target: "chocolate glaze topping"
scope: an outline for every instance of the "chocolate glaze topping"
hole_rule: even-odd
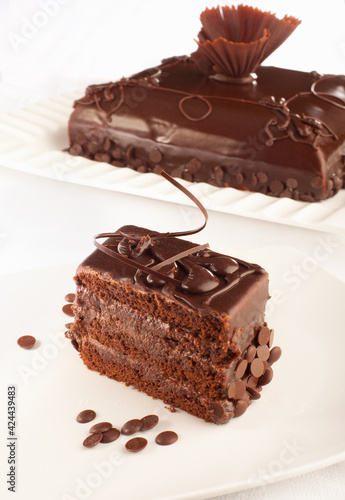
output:
[[[164,171],[160,174],[179,189],[195,203],[204,215],[205,220],[203,225],[196,229],[171,233],[159,233],[131,226],[122,228],[115,232],[98,234],[94,238],[94,242],[97,249],[112,258],[133,269],[131,273],[132,279],[142,287],[163,289],[182,302],[192,307],[209,307],[214,299],[225,294],[238,285],[242,279],[252,274],[264,272],[259,266],[248,264],[208,250],[208,244],[196,245],[176,239],[176,236],[196,234],[205,227],[208,217],[206,209],[189,191]],[[108,238],[104,244],[99,242],[99,238]],[[170,241],[178,242],[175,247]]]

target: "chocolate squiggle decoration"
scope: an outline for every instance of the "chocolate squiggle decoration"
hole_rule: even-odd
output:
[[[201,231],[206,226],[208,219],[208,214],[205,208],[198,199],[177,181],[164,171],[160,174],[175,186],[191,199],[200,210],[204,216],[204,223],[198,228],[191,230],[176,232],[160,234],[151,237],[149,236],[139,237],[135,235],[126,235],[122,232],[118,233],[101,233],[94,236],[94,243],[97,248],[106,254],[134,268],[143,272],[148,275],[153,275],[160,279],[180,287],[182,282],[159,272],[159,270],[174,262],[194,254],[208,248],[208,244],[198,245],[187,250],[179,253],[151,267],[142,264],[112,249],[116,245],[107,245],[101,243],[97,240],[110,237],[120,239],[116,247],[118,249],[122,239],[127,237],[134,241],[138,241],[136,248],[131,252],[138,256],[143,252],[151,245],[153,240],[157,239],[195,234]],[[129,244],[125,249],[131,250]]]
[[[316,87],[319,82],[329,79],[334,78],[334,75],[326,75],[320,77],[312,84],[311,89],[311,93],[316,97],[339,108],[345,110],[345,103],[341,104],[327,97],[330,94],[317,92]]]

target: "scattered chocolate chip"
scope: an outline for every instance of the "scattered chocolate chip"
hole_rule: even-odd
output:
[[[100,431],[99,433],[95,433],[88,436],[83,442],[83,446],[87,447],[88,448],[94,447],[96,445],[102,440],[102,434]]]
[[[118,439],[120,435],[120,431],[116,428],[113,428],[113,427],[108,430],[102,433],[103,435],[101,441],[101,443],[109,443],[114,441]]]
[[[103,433],[107,431],[112,428],[112,424],[109,422],[101,422],[96,424],[95,424],[90,428],[89,432],[93,434],[94,433]]]
[[[269,183],[269,187],[271,191],[274,195],[277,195],[281,193],[284,189],[284,185],[281,181],[277,180],[274,180]]]
[[[159,421],[159,417],[156,415],[155,415],[151,414],[153,415],[148,415],[142,418],[141,420],[142,424],[141,431],[149,430],[157,425]]]
[[[65,298],[66,302],[73,303],[75,299],[75,295],[74,293],[70,293],[66,295]]]
[[[317,176],[316,176],[312,178],[310,182],[311,186],[315,189],[321,189],[323,186],[323,181],[321,177]]]
[[[258,358],[255,358],[251,363],[250,368],[251,374],[255,377],[259,378],[263,374],[265,370],[265,366],[264,361]]]
[[[241,379],[244,375],[246,371],[248,365],[248,361],[247,359],[243,359],[238,363],[235,374],[237,379]]]
[[[36,341],[35,337],[34,337],[30,335],[24,335],[17,339],[17,344],[21,347],[25,349],[29,349],[33,347],[35,345]]]
[[[142,420],[137,419],[133,419],[128,421],[123,425],[121,429],[121,433],[125,435],[130,435],[141,430],[143,425],[143,424]]]
[[[175,432],[171,431],[164,431],[157,435],[155,441],[157,444],[165,446],[166,445],[170,445],[174,443],[178,440],[178,436]]]
[[[263,346],[269,343],[271,333],[269,328],[267,326],[263,326],[265,327],[262,327],[258,335],[258,343],[262,346]]]
[[[158,148],[154,148],[149,154],[149,157],[150,161],[154,163],[158,163],[162,160],[163,156],[161,152]]]
[[[139,437],[135,437],[137,438],[133,438],[126,442],[125,446],[128,451],[133,452],[138,452],[144,449],[147,445],[147,441],[145,438]]]
[[[93,420],[96,416],[95,410],[88,409],[81,411],[76,418],[77,422],[82,423],[87,423]]]
[[[268,357],[268,362],[271,364],[276,363],[274,362],[278,361],[281,356],[282,352],[281,348],[278,346],[276,346],[271,349],[269,359]]]
[[[66,315],[70,316],[74,316],[73,309],[72,311],[72,306],[69,302],[69,304],[65,304],[62,308],[62,310]]]
[[[270,351],[268,345],[259,345],[257,349],[257,357],[263,361],[267,361],[270,355]]]

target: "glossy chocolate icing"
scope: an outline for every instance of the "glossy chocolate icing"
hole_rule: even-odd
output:
[[[113,83],[88,87],[85,97],[77,101],[69,123],[70,153],[119,166],[128,166],[141,172],[160,172],[163,168],[172,176],[195,182],[206,182],[215,185],[259,192],[270,195],[308,201],[321,200],[332,196],[343,186],[345,145],[345,77],[295,71],[274,67],[258,67],[254,82],[237,84],[215,80],[204,74],[191,58],[183,56],[166,60],[159,66]]]
[[[191,242],[134,226],[123,226],[103,244],[114,253],[127,257],[123,260],[119,260],[97,248],[79,267],[77,274],[84,269],[92,269],[106,278],[129,284],[140,290],[163,295],[184,305],[205,314],[214,313],[232,316],[237,312],[244,315],[250,312],[241,309],[242,296],[256,295],[254,307],[249,299],[249,306],[254,314],[256,309],[262,318],[268,296],[268,274],[259,265],[248,263],[207,249],[203,249]],[[159,268],[159,275],[153,275],[151,268]],[[165,260],[172,258],[177,260],[166,266]],[[187,257],[178,258],[182,252],[188,253]],[[131,261],[126,265],[126,258]]]

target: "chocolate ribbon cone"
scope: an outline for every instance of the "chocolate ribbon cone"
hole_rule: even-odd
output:
[[[275,14],[268,12],[263,12],[256,8],[240,5],[236,7],[219,7],[205,10],[201,15],[202,28],[198,36],[198,50],[191,55],[202,71],[207,74],[221,80],[227,80],[240,79],[240,82],[246,81],[259,65],[284,42],[300,23],[296,18],[287,16],[282,19],[278,19]]]

